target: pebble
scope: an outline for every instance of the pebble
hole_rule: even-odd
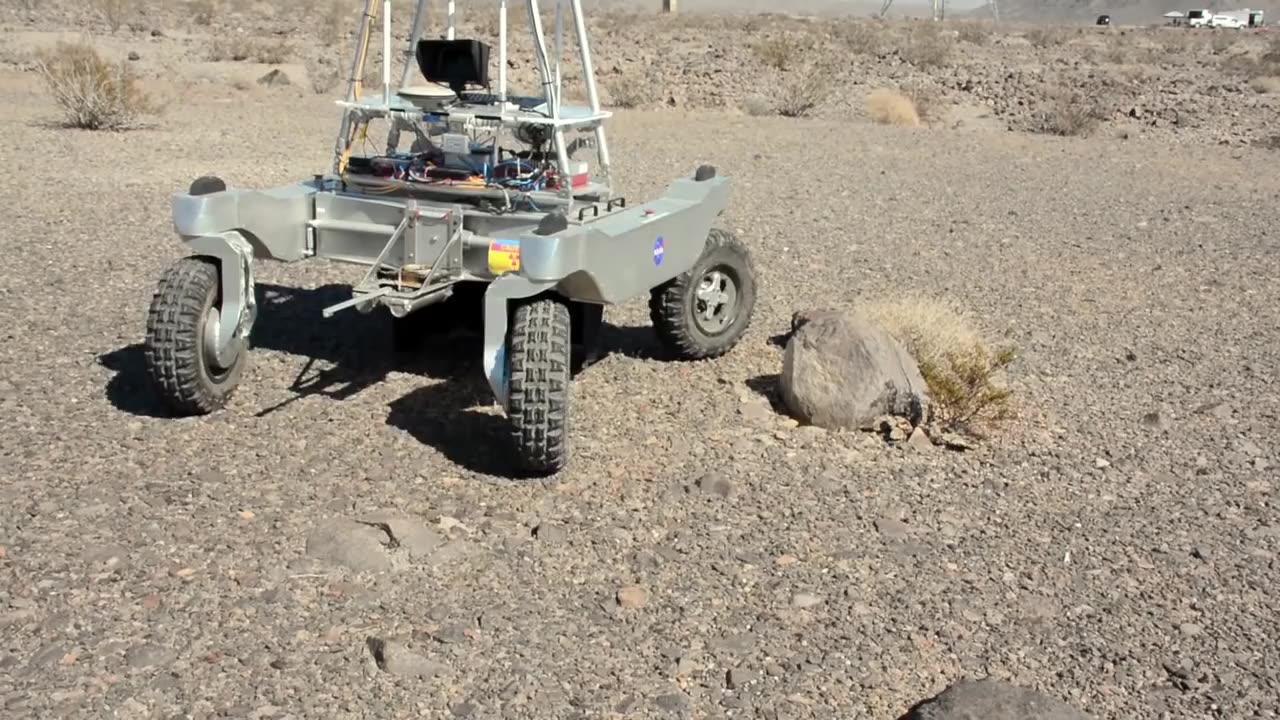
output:
[[[630,609],[636,609],[644,607],[649,602],[649,594],[647,590],[640,586],[635,585],[622,588],[617,591],[616,598],[617,603],[620,607]]]
[[[805,593],[795,594],[791,602],[795,607],[804,609],[813,607],[821,604],[824,602],[823,598],[817,595]]]

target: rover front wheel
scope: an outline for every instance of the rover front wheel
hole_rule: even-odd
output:
[[[242,347],[227,363],[218,363],[214,350],[220,324],[223,320],[219,315],[220,277],[216,264],[203,258],[186,257],[174,264],[161,278],[155,291],[147,318],[144,356],[147,373],[152,386],[169,409],[179,415],[202,415],[224,407],[240,381],[247,354]]]
[[[517,305],[513,314],[507,351],[508,413],[512,426],[512,436],[523,470],[538,475],[550,475],[563,468],[568,458],[568,418],[571,372],[571,318],[569,306],[556,298],[541,298]]]
[[[690,270],[651,290],[649,307],[651,320],[662,343],[680,358],[690,360],[719,357],[734,347],[748,328],[752,317],[756,295],[756,284],[753,264],[749,252],[737,237],[726,230],[714,228],[709,233],[702,256]]]

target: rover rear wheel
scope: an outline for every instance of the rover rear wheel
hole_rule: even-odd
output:
[[[718,357],[732,349],[747,330],[752,317],[756,295],[756,282],[752,260],[746,248],[733,233],[714,227],[709,234],[701,257],[690,270],[651,290],[649,307],[651,320],[662,343],[680,358],[690,360]]]
[[[241,346],[226,363],[218,363],[214,350],[220,325],[220,276],[217,264],[204,258],[186,257],[171,266],[162,276],[154,293],[147,317],[144,356],[149,381],[165,405],[179,415],[204,415],[224,407],[238,385],[247,359],[245,348]]]
[[[536,475],[550,475],[563,468],[568,458],[568,419],[571,372],[571,314],[567,304],[556,298],[545,297],[519,304],[513,313],[507,349],[508,413],[512,427],[512,436],[522,469]]]

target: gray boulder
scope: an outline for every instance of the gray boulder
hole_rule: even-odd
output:
[[[1090,716],[1062,701],[1033,690],[990,679],[974,680],[966,679],[955,683],[936,696],[918,704],[899,720],[1093,720]]]
[[[779,386],[781,398],[791,415],[801,422],[830,429],[874,430],[877,419],[887,415],[904,417],[916,426],[926,421],[929,403],[926,384],[915,361],[900,342],[879,324],[853,313],[820,310],[797,313],[793,318],[793,331],[787,343]]]

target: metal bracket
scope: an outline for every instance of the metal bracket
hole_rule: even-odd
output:
[[[252,269],[253,247],[238,231],[228,231],[221,233],[197,237],[190,240],[188,244],[195,254],[213,257],[219,262],[222,300],[219,310],[220,319],[215,346],[215,357],[219,364],[229,367],[239,352],[243,350],[257,315],[257,309]]]

